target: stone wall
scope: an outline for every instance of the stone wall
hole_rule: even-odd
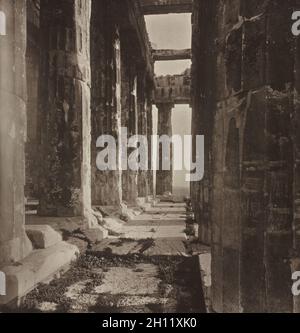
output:
[[[185,104],[190,104],[191,95],[190,86],[191,84],[190,69],[187,69],[185,72],[179,75],[172,75],[160,76],[155,78],[155,103],[162,103]]]
[[[209,1],[199,0],[194,3],[193,43],[195,52],[193,56],[193,105],[194,133],[204,133],[206,137],[206,176],[204,181],[192,187],[193,201],[200,227],[200,237],[212,244],[212,310],[220,312],[295,312],[291,290],[291,264],[298,255],[297,219],[298,195],[298,150],[299,140],[297,133],[298,88],[299,73],[297,56],[299,48],[291,33],[291,15],[300,1],[257,1],[235,0]]]

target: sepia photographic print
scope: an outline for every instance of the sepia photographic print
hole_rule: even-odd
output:
[[[122,328],[133,332],[139,326],[150,328],[199,328],[199,318],[216,314],[243,314],[300,313],[300,0],[0,0],[0,317],[5,314],[99,314],[100,328]],[[140,322],[133,319],[139,314],[147,314],[148,321]],[[121,314],[131,314],[131,320],[118,320]],[[174,316],[158,320],[161,314]]]

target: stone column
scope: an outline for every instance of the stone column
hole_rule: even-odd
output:
[[[91,44],[92,48],[91,60],[92,72],[92,120],[93,118],[92,130],[92,204],[106,206],[119,206],[122,199],[122,174],[120,168],[121,109],[121,51],[119,33],[116,25],[114,16],[115,10],[113,2],[94,0],[92,10]],[[96,162],[98,154],[103,149],[96,147],[97,138],[103,135],[111,135],[116,139],[117,147],[117,170],[99,170],[96,166]]]
[[[91,167],[90,157],[91,129],[90,96],[90,20],[91,4],[90,0],[42,0],[41,5],[41,58],[39,104],[41,116],[42,136],[41,140],[42,162],[42,172],[40,176],[40,199],[39,214],[45,216],[82,216],[89,218],[91,207]]]
[[[26,171],[26,175],[25,198],[38,198],[38,173],[40,169],[39,161],[40,162],[38,153],[39,149],[40,126],[38,116],[38,98],[39,56],[40,52],[39,45],[39,11],[35,6],[35,2],[31,1],[27,1],[27,26],[31,27],[27,31],[26,69],[27,83],[27,140],[25,149]]]
[[[270,6],[267,16],[266,35],[267,44],[266,55],[266,79],[268,84],[265,97],[266,104],[265,115],[266,155],[264,195],[265,203],[266,228],[264,236],[264,255],[266,307],[268,312],[292,312],[293,306],[293,298],[291,292],[291,269],[287,259],[291,254],[293,247],[293,210],[295,206],[293,199],[296,189],[293,183],[295,158],[294,151],[294,136],[292,132],[292,126],[295,121],[291,122],[294,110],[292,103],[291,95],[294,91],[292,87],[295,79],[294,56],[294,39],[290,31],[290,23],[284,18],[292,16],[292,10],[290,2],[281,2]]]
[[[128,52],[123,52],[122,55],[123,59],[122,68],[122,127],[125,127],[127,130],[127,139],[138,133],[138,119],[137,96],[137,86],[136,71],[134,63],[134,59],[125,54]],[[130,205],[135,205],[138,197],[138,172],[128,168],[128,170],[123,170],[122,177],[123,201]],[[127,152],[128,156],[132,153],[133,148],[129,148]]]
[[[0,222],[0,266],[21,260],[32,250],[31,244],[24,231],[25,219],[24,196],[25,174],[25,165],[24,146],[26,135],[26,73],[25,69],[26,33],[26,0],[13,1],[9,0],[0,0],[0,9],[6,16],[6,36],[0,36],[0,109]]]
[[[295,43],[295,68],[294,73],[295,79],[294,102],[294,112],[292,120],[293,126],[294,162],[294,192],[295,194],[293,199],[294,203],[293,236],[294,249],[295,249],[294,257],[291,263],[292,273],[296,271],[300,271],[300,227],[299,229],[300,223],[300,134],[299,130],[300,122],[300,42],[299,38],[296,38]],[[295,295],[293,302],[294,313],[300,313],[300,298]]]
[[[150,96],[148,96],[147,99],[147,129],[148,149],[148,163],[149,167],[148,174],[148,195],[154,195],[154,172],[152,168],[152,164],[153,154],[151,142],[153,133],[153,125],[152,102]]]
[[[139,111],[138,118],[138,134],[142,136],[147,136],[147,113],[146,90],[146,81],[145,72],[140,72],[138,76],[138,113]],[[140,169],[138,177],[138,196],[141,198],[146,198],[148,195],[148,182],[147,171],[141,170]]]
[[[158,157],[159,159],[159,170],[157,170],[156,183],[156,195],[162,195],[166,192],[172,193],[173,188],[173,184],[172,155],[172,146],[170,143],[171,159],[171,170],[162,170],[162,163],[163,159],[168,159],[170,156],[162,156],[163,151],[160,144]],[[172,138],[172,108],[175,106],[171,103],[163,103],[157,105],[158,111],[158,136],[166,135]]]

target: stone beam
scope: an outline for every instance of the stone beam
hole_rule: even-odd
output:
[[[135,56],[134,57],[135,62],[138,67],[145,68],[149,79],[154,87],[154,61],[153,63],[151,44],[147,32],[145,20],[140,5],[139,0],[127,0],[120,2],[123,4],[115,3],[115,12],[118,17],[117,20],[120,28],[121,40],[127,39],[128,43],[131,47]],[[128,15],[124,15],[125,12]]]
[[[192,8],[193,0],[141,0],[141,5],[144,16],[145,15],[167,14],[172,13],[190,13],[192,12]]]
[[[176,60],[180,60],[191,59],[191,55],[192,55],[191,49],[176,50],[168,49],[162,49],[160,50],[153,50],[152,53],[154,61],[163,61]]]

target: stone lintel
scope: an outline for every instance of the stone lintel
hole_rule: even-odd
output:
[[[174,50],[172,49],[156,49],[158,50],[153,50],[152,53],[154,61],[163,61],[176,60],[180,60],[191,59],[191,55],[192,55],[191,49]]]
[[[144,15],[169,14],[172,13],[191,13],[192,11],[193,0],[142,0],[141,3],[142,10]]]

